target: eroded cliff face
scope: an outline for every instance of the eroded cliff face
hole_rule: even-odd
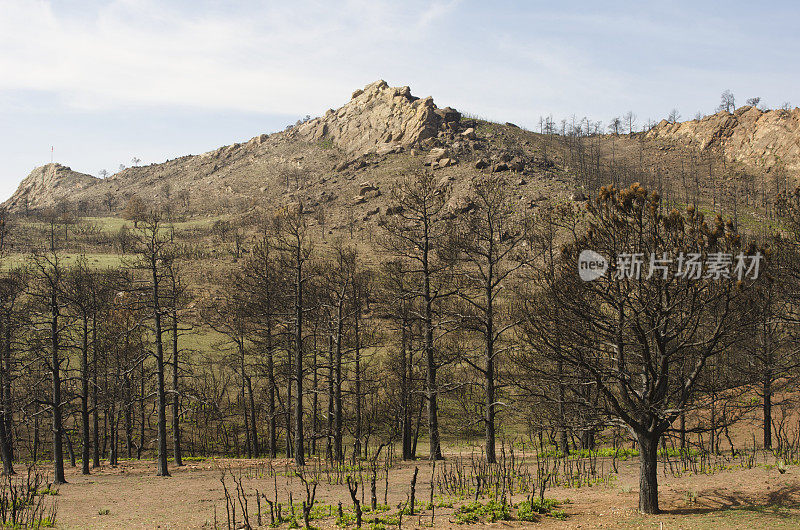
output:
[[[754,107],[744,106],[731,113],[723,111],[701,119],[672,124],[664,120],[646,134],[648,138],[671,141],[677,141],[693,145],[701,149],[717,149],[729,159],[754,167],[770,171],[776,168],[782,167],[795,174],[800,173],[800,109],[763,111]]]
[[[90,175],[73,171],[70,168],[57,163],[51,163],[36,168],[21,182],[17,190],[6,203],[7,208],[19,210],[47,208],[55,205],[62,200],[71,200],[73,196],[95,185],[100,180]]]
[[[436,137],[440,130],[459,120],[460,114],[451,108],[437,109],[431,97],[422,99],[412,96],[409,87],[390,87],[385,81],[381,80],[368,85],[362,90],[354,92],[350,101],[337,110],[330,109],[324,116],[308,121],[297,128],[297,135],[310,141],[320,141],[329,140],[336,146],[350,154],[360,154],[373,151],[385,145],[413,146],[428,138]]]

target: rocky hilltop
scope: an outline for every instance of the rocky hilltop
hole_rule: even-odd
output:
[[[51,207],[63,200],[70,200],[94,185],[101,180],[90,175],[74,171],[70,168],[57,163],[51,163],[34,169],[20,184],[17,190],[4,205],[13,210],[32,210]]]
[[[363,90],[355,90],[350,101],[337,110],[329,109],[324,116],[309,121],[299,126],[297,132],[299,136],[312,141],[328,140],[348,153],[370,153],[381,147],[390,149],[394,146],[408,147],[418,145],[424,140],[436,137],[441,129],[453,128],[460,118],[460,113],[448,107],[441,109],[437,108],[432,97],[421,99],[412,95],[409,87],[391,87],[382,79],[366,86]]]
[[[684,142],[702,150],[715,149],[724,153],[725,157],[752,167],[761,168],[769,171],[782,166],[792,172],[800,172],[800,109],[763,111],[752,106],[744,106],[731,113],[722,111],[698,120],[693,120],[680,123],[673,123],[663,120],[646,135],[649,139]]]
[[[430,97],[415,98],[408,87],[391,87],[381,79],[356,92],[342,107],[278,133],[259,135],[246,142],[225,146],[202,154],[185,156],[157,164],[127,168],[103,180],[80,174],[58,165],[39,168],[26,178],[6,206],[17,211],[47,207],[62,199],[82,205],[83,211],[101,215],[117,215],[134,194],[147,204],[158,205],[186,215],[223,215],[249,212],[256,208],[269,208],[288,202],[301,203],[305,212],[323,214],[335,225],[356,220],[377,219],[376,214],[390,209],[390,191],[398,179],[415,172],[432,170],[441,175],[439,180],[453,191],[453,208],[457,208],[474,177],[480,173],[506,172],[517,191],[516,199],[528,205],[544,196],[571,195],[575,186],[561,169],[557,152],[542,152],[540,138],[513,125],[465,119],[454,108],[438,108]]]

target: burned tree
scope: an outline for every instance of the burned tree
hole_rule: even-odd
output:
[[[419,299],[417,318],[421,321],[423,329],[423,348],[426,371],[425,393],[428,409],[428,428],[430,440],[430,460],[442,459],[439,426],[439,387],[437,377],[440,360],[437,354],[438,339],[443,335],[443,315],[441,308],[442,303],[454,294],[452,283],[454,256],[453,224],[447,217],[448,189],[437,186],[431,173],[422,173],[404,180],[396,190],[393,197],[398,213],[385,219],[384,228],[388,236],[383,243],[387,251],[395,257],[411,265],[407,272],[415,280],[408,293],[410,299]]]
[[[659,441],[678,416],[690,407],[704,407],[707,396],[699,395],[698,384],[710,361],[724,363],[728,347],[740,341],[752,315],[744,303],[746,288],[753,280],[737,272],[753,272],[749,264],[746,271],[736,271],[726,257],[742,255],[740,236],[719,217],[708,223],[697,211],[662,213],[660,197],[635,184],[624,191],[604,187],[597,198],[588,205],[586,229],[565,245],[554,275],[536,274],[538,286],[521,299],[519,309],[522,320],[522,335],[532,348],[543,349],[564,363],[567,372],[586,375],[602,400],[584,403],[588,407],[601,407],[611,422],[626,426],[638,442],[640,450],[640,484],[639,509],[644,513],[659,513],[656,458]],[[610,261],[609,271],[591,281],[583,281],[578,275],[581,253],[590,250]],[[711,269],[702,265],[709,261],[730,266]],[[641,261],[650,258],[650,269]]]
[[[507,191],[507,182],[501,178],[493,175],[476,182],[472,195],[471,209],[462,216],[458,245],[464,263],[459,274],[459,295],[464,304],[460,318],[463,326],[480,337],[483,351],[481,364],[472,361],[469,355],[464,358],[481,374],[484,384],[484,416],[486,457],[489,463],[496,463],[495,451],[497,395],[496,366],[498,357],[502,352],[504,338],[513,326],[513,322],[506,318],[501,308],[500,295],[507,279],[521,264],[515,252],[523,242],[522,220],[516,216]]]

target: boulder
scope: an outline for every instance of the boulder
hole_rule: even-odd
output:
[[[434,160],[439,160],[439,159],[447,157],[447,150],[443,148],[434,148],[429,151],[428,157]]]
[[[437,167],[442,165],[439,162],[444,159],[449,159],[449,154],[447,150],[443,148],[432,148],[428,154],[423,164]]]
[[[444,188],[450,185],[450,184],[454,179],[454,177],[450,176],[445,176],[438,181],[437,186],[439,188]]]
[[[402,146],[395,144],[387,144],[376,147],[376,154],[381,155],[386,155],[401,152],[402,150]]]
[[[386,215],[395,215],[403,212],[404,210],[403,206],[399,205],[395,205],[387,207],[386,211]]]
[[[412,96],[409,87],[391,87],[382,79],[352,93],[350,101],[337,110],[322,117],[311,120],[292,129],[297,136],[311,142],[318,142],[324,139],[348,153],[362,153],[371,150],[386,154],[397,152],[395,147],[387,147],[382,144],[389,144],[407,147],[416,146],[430,138],[436,138],[441,129],[449,129],[460,120],[460,113],[451,108],[438,109],[430,97],[422,99]]]
[[[461,114],[456,110],[448,106],[441,109],[436,109],[435,113],[440,116],[445,123],[452,122],[456,122],[460,120]]]
[[[367,182],[363,182],[360,186],[359,195],[365,195],[369,192],[373,191],[377,191],[377,188],[372,185],[371,183]]]
[[[465,130],[461,133],[461,136],[471,140],[475,140],[476,138],[476,134],[474,128],[470,127]]]
[[[525,164],[523,160],[517,157],[508,162],[508,167],[510,170],[520,172],[524,170]]]

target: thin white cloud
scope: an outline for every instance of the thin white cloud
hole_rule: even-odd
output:
[[[342,4],[299,1],[290,6],[274,5],[248,12],[212,13],[170,9],[153,1],[118,0],[97,9],[91,16],[74,17],[43,1],[5,0],[0,5],[4,16],[0,20],[0,89],[53,91],[62,94],[71,105],[89,109],[124,104],[162,104],[268,112],[296,113],[330,104],[330,90],[346,94],[353,89],[354,78],[363,84],[362,71],[374,69],[391,50],[412,49],[423,44],[435,21],[455,8],[457,3],[421,2],[412,9],[393,2],[352,1]]]

